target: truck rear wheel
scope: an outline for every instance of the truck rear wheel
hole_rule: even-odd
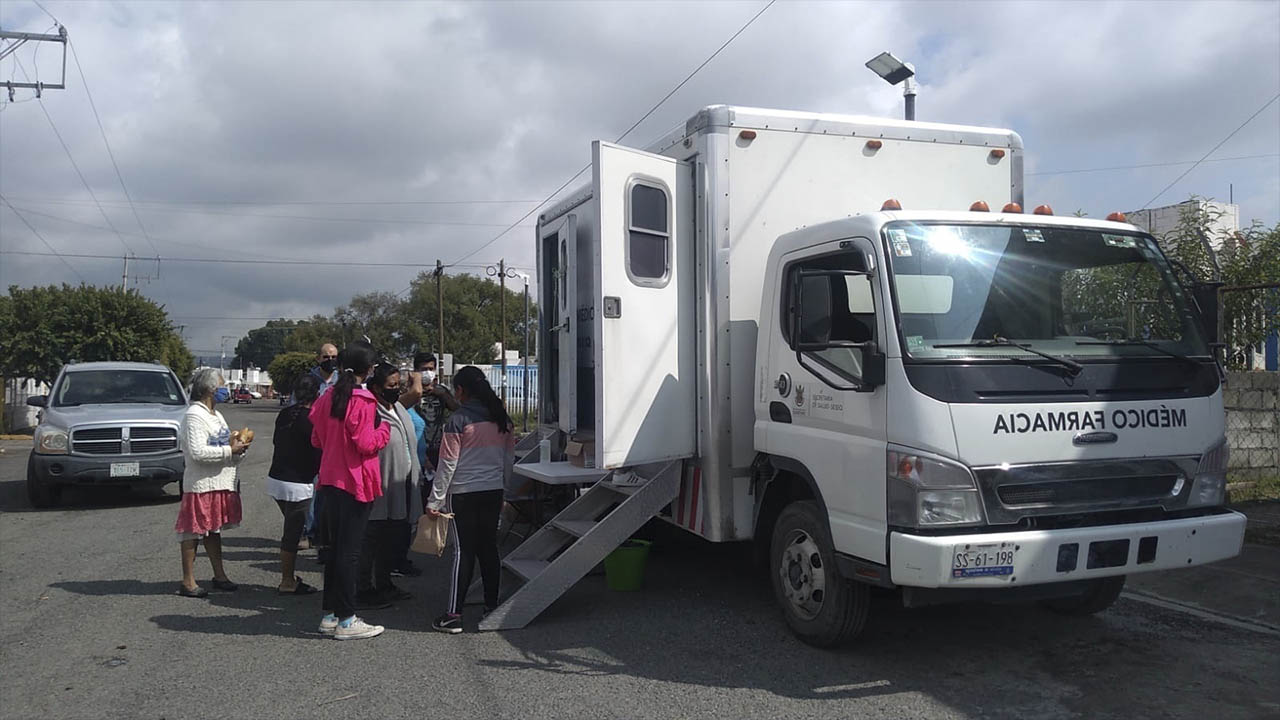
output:
[[[1126,576],[1113,576],[1092,581],[1087,591],[1080,595],[1043,601],[1045,607],[1060,614],[1072,616],[1082,616],[1095,614],[1106,610],[1119,598],[1126,580]]]
[[[866,621],[871,592],[867,585],[848,580],[841,576],[836,566],[832,544],[825,520],[818,505],[810,500],[789,504],[778,517],[772,538],[770,553],[770,572],[775,595],[789,627],[804,642],[819,647],[833,647],[853,639],[862,631]]]

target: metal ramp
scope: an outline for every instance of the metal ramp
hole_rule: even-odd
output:
[[[680,485],[682,462],[678,460],[625,471],[599,471],[606,475],[503,559],[504,577],[514,577],[522,584],[479,624],[479,630],[498,630],[523,628],[575,584],[640,527],[675,499]],[[619,485],[613,481],[624,474],[634,481]]]

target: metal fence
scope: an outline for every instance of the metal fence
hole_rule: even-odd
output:
[[[538,394],[538,368],[535,364],[528,367],[528,381],[526,394],[525,371],[524,365],[507,365],[506,390],[505,395],[508,412],[520,427],[527,417],[529,427],[537,423]],[[483,368],[489,381],[499,396],[503,395],[502,365],[496,364]]]

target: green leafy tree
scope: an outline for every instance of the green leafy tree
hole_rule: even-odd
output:
[[[0,304],[0,375],[8,377],[29,377],[41,382],[51,382],[64,364],[74,361],[122,361],[165,362],[174,330],[163,307],[134,291],[123,293],[118,289],[100,288],[84,285],[76,287],[64,285],[26,288],[10,287],[5,301]]]
[[[285,334],[284,347],[286,351],[311,353],[313,360],[322,344],[331,343],[340,349],[345,342],[342,336],[342,326],[331,318],[316,315],[309,319],[298,322],[294,330]]]
[[[267,369],[272,381],[273,388],[280,394],[291,394],[296,381],[310,371],[315,362],[315,354],[310,352],[286,352],[278,355],[270,362]]]
[[[161,362],[170,368],[182,382],[186,383],[195,368],[195,358],[179,335],[172,333],[164,342],[162,352]]]
[[[264,369],[277,355],[285,350],[285,341],[288,335],[295,331],[298,322],[290,320],[270,320],[265,326],[252,330],[237,343],[233,364],[236,368],[252,366]]]

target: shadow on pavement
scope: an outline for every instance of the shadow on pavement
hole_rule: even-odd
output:
[[[176,504],[180,499],[177,483],[172,483],[161,488],[143,488],[133,489],[126,487],[100,486],[71,486],[63,489],[58,503],[53,508],[39,509],[32,506],[27,497],[25,479],[0,482],[0,512],[6,513],[31,512],[43,513],[83,509],[105,509],[168,504]]]

